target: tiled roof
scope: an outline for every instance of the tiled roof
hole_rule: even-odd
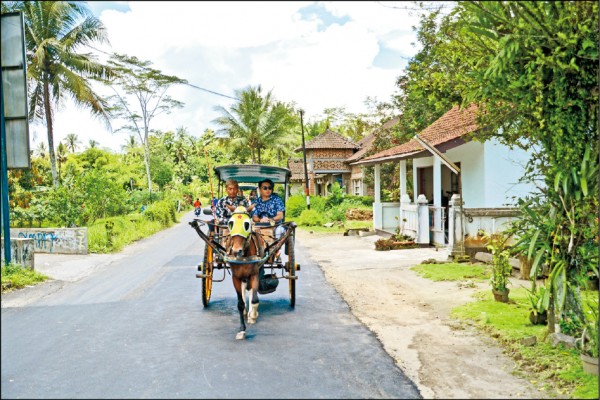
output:
[[[346,160],[346,162],[350,163],[361,159],[370,149],[378,133],[385,131],[389,129],[398,123],[399,117],[393,118],[374,130],[373,132],[361,139],[358,143],[362,148]]]
[[[361,146],[351,141],[340,134],[331,130],[327,129],[326,131],[309,141],[305,143],[306,149],[357,149]],[[303,147],[299,147],[294,150],[297,151],[301,151]]]
[[[288,160],[288,168],[292,173],[290,180],[290,181],[294,182],[295,181],[302,181],[304,178],[304,174],[303,159],[295,159],[291,158],[289,159]]]
[[[479,127],[476,122],[478,107],[474,104],[460,110],[458,105],[454,107],[437,120],[422,131],[419,135],[422,139],[435,146],[461,137],[466,134],[476,131]],[[364,158],[361,162],[374,160],[418,152],[424,149],[414,138],[403,144],[380,152]]]

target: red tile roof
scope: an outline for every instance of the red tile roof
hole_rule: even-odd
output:
[[[399,117],[393,118],[374,130],[373,132],[361,139],[358,143],[362,148],[345,161],[349,163],[359,160],[364,157],[365,153],[369,151],[376,137],[380,132],[388,130],[399,122]]]
[[[327,129],[326,131],[309,141],[305,145],[306,149],[359,149],[361,146],[355,143],[336,132]],[[301,151],[303,147],[299,147],[294,150],[297,151]]]
[[[422,131],[419,135],[422,139],[435,146],[454,140],[479,129],[479,127],[476,122],[478,107],[474,104],[460,110],[458,105],[454,107],[437,120]],[[396,156],[401,159],[401,156],[419,152],[425,150],[414,138],[403,144],[380,152],[364,158],[360,162],[372,161]]]

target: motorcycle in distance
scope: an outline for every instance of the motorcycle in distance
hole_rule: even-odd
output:
[[[195,216],[198,217],[200,216],[202,209],[201,207],[196,207],[194,211]]]

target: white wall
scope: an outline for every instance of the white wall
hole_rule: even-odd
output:
[[[485,188],[486,184],[485,180],[484,153],[484,146],[481,142],[472,141],[447,151],[445,155],[453,162],[460,162],[460,166],[462,179],[462,197],[465,203],[464,208],[475,208],[492,207],[485,204]]]
[[[505,207],[513,204],[512,196],[522,197],[535,189],[532,184],[519,184],[518,180],[522,175],[529,155],[526,151],[519,149],[512,150],[493,139],[485,142],[471,141],[448,151],[444,154],[453,162],[460,162],[462,177],[462,195],[465,202],[465,208],[486,208]],[[433,165],[433,157],[426,157],[413,160],[413,168],[419,168]],[[445,175],[445,179],[449,178]]]
[[[521,149],[511,149],[499,143],[496,139],[485,141],[484,148],[484,160],[486,176],[486,188],[485,193],[486,207],[499,207],[516,205],[512,197],[523,197],[535,189],[532,184],[522,184],[518,183],[519,179],[523,176],[525,166],[531,155]]]

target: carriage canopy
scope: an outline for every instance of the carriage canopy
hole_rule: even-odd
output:
[[[291,176],[291,172],[288,168],[264,165],[245,164],[243,165],[228,165],[218,166],[214,168],[217,178],[221,181],[225,181],[229,179],[234,179],[241,183],[257,183],[265,179],[270,179],[275,183],[284,184],[288,182]]]

